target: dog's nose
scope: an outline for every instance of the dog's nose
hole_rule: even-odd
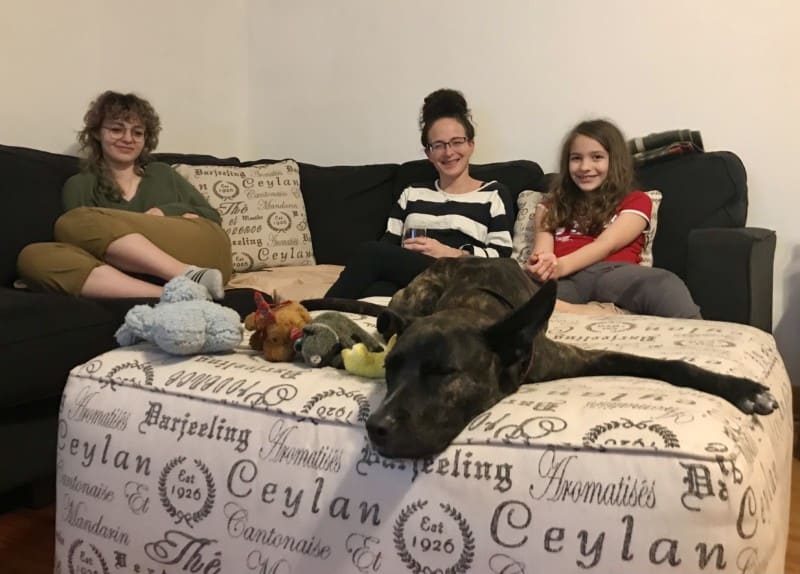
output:
[[[366,429],[371,442],[377,446],[384,446],[388,440],[389,434],[389,426],[388,422],[385,418],[377,419],[374,417],[369,417],[366,423]]]

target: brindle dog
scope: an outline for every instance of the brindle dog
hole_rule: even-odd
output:
[[[382,456],[417,458],[443,451],[472,419],[518,389],[521,384],[573,377],[597,375],[627,375],[657,379],[717,395],[732,403],[745,413],[769,414],[778,406],[766,387],[748,379],[714,373],[678,360],[661,360],[610,351],[585,350],[546,338],[547,325],[556,301],[556,284],[552,280],[538,287],[512,259],[448,258],[439,260],[393,297],[378,317],[378,330],[386,337],[397,331],[398,340],[385,359],[387,393],[381,405],[369,418],[366,425],[371,442]]]

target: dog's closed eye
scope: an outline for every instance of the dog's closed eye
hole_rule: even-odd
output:
[[[420,370],[422,375],[427,376],[438,377],[449,376],[456,372],[457,369],[446,364],[433,363],[429,364],[423,364]]]

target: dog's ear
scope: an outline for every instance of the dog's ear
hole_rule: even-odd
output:
[[[532,345],[537,333],[547,328],[548,321],[553,311],[556,300],[556,283],[553,279],[543,284],[533,296],[524,304],[485,330],[485,337],[491,349],[499,356],[506,367],[519,366],[527,368],[532,352]]]
[[[393,334],[400,335],[410,323],[407,319],[388,308],[384,308],[379,314],[376,321],[376,327],[378,331],[387,342]]]

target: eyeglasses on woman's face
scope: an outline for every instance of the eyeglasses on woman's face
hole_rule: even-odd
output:
[[[110,136],[114,140],[118,140],[126,136],[126,134],[130,134],[130,139],[137,141],[142,141],[146,134],[144,127],[138,125],[128,126],[121,123],[112,123],[101,126]]]
[[[430,153],[442,153],[449,147],[454,150],[459,150],[464,148],[470,141],[470,139],[462,136],[453,138],[448,141],[435,141],[428,144],[427,148]]]

